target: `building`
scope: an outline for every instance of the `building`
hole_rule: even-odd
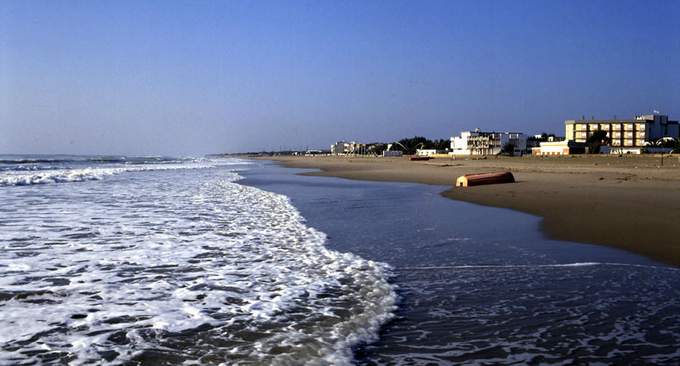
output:
[[[330,146],[330,154],[334,155],[363,154],[366,149],[366,145],[362,144],[352,141],[353,142],[338,141]]]
[[[382,156],[385,157],[401,157],[403,154],[403,152],[398,150],[385,150],[382,152]]]
[[[330,153],[333,155],[343,155],[348,153],[350,148],[351,143],[343,141],[338,141],[330,146]]]
[[[537,156],[556,156],[578,154],[584,154],[586,151],[586,144],[581,142],[569,141],[547,141],[540,143],[540,147],[535,147],[531,149],[532,155]]]
[[[579,120],[569,120],[565,121],[565,135],[567,140],[584,143],[597,131],[605,131],[606,135],[611,142],[611,153],[640,153],[644,147],[651,145],[656,141],[665,137],[670,137],[676,139],[680,138],[680,130],[678,121],[672,121],[668,120],[668,116],[657,114],[640,115],[632,119],[623,120],[619,119],[603,120],[587,120],[583,119]]]
[[[374,143],[370,143],[366,144],[365,153],[368,155],[377,156],[382,155],[382,152],[386,149],[388,144],[379,142],[372,142]]]
[[[433,157],[437,155],[447,154],[445,150],[429,149],[417,149],[416,152],[416,156],[422,156]]]
[[[512,154],[522,155],[526,148],[527,137],[522,133],[514,132],[483,132],[478,129],[474,131],[467,131],[461,132],[460,136],[455,136],[451,138],[451,155],[497,155],[504,151],[505,148],[512,147]]]
[[[532,152],[532,149],[535,148],[540,147],[540,143],[545,142],[555,142],[564,140],[563,137],[556,136],[553,134],[548,134],[545,133],[531,136],[527,138],[526,146],[527,144],[527,152]]]

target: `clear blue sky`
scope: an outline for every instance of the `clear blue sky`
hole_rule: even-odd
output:
[[[289,147],[326,147],[335,140],[388,141],[417,134],[433,138],[447,138],[463,129],[520,130],[528,133],[553,132],[563,134],[563,120],[582,117],[628,117],[656,109],[680,119],[680,1],[309,1],[305,2],[283,1],[0,1],[0,153],[159,154],[183,155]]]

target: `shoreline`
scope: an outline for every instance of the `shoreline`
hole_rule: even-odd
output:
[[[343,157],[265,157],[256,159],[274,161],[286,167],[319,170],[301,175],[330,176],[356,180],[409,182],[452,187],[442,192],[443,197],[488,206],[511,209],[542,217],[541,229],[549,239],[604,245],[633,252],[672,265],[680,265],[680,158],[667,158],[662,167],[657,156],[574,156],[553,158],[521,157],[490,157],[486,159],[437,159],[415,162],[403,158]],[[463,174],[503,170],[512,171],[518,183],[459,188],[453,187],[454,179]]]

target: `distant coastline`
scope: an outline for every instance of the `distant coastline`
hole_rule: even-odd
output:
[[[287,167],[319,169],[306,175],[341,177],[351,179],[381,181],[398,181],[451,186],[441,194],[448,198],[479,204],[516,210],[543,217],[542,228],[551,239],[606,245],[630,251],[673,265],[680,265],[680,233],[677,228],[680,221],[680,158],[666,158],[662,167],[660,158],[653,156],[601,156],[583,155],[566,158],[510,157],[490,157],[486,159],[435,159],[425,162],[414,162],[401,158],[344,157],[304,157],[276,156],[255,158],[275,161]],[[516,176],[518,183],[476,187],[464,189],[452,187],[455,177],[465,174],[509,169]]]

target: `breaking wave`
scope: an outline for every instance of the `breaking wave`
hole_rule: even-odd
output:
[[[80,167],[45,165],[36,164],[32,165],[23,165],[11,166],[11,169],[0,170],[0,187],[5,186],[22,186],[40,184],[57,183],[80,182],[94,180],[100,180],[106,177],[126,172],[133,172],[186,169],[199,169],[212,168],[222,165],[229,165],[234,163],[227,160],[212,160],[198,159],[185,162],[168,162],[158,163],[154,160],[150,163],[143,164],[142,162],[126,164],[119,164],[113,167],[105,166],[92,166]],[[92,160],[85,160],[86,163],[92,163]]]
[[[0,356],[0,363],[69,363],[74,364],[107,363],[176,364],[299,364],[340,365],[352,362],[352,345],[376,339],[378,328],[392,316],[396,294],[387,279],[390,271],[385,265],[325,248],[326,235],[307,226],[287,197],[238,184],[238,174],[221,169],[207,169],[196,175],[176,167],[164,166],[172,176],[161,179],[127,179],[116,181],[112,189],[97,190],[95,185],[72,185],[72,195],[51,194],[50,186],[41,187],[42,196],[28,202],[20,198],[22,190],[9,190],[3,205],[15,214],[0,221]],[[78,171],[58,179],[57,175],[28,180],[33,184],[44,181],[96,179],[126,171],[159,170],[160,166],[133,168],[96,168]]]

